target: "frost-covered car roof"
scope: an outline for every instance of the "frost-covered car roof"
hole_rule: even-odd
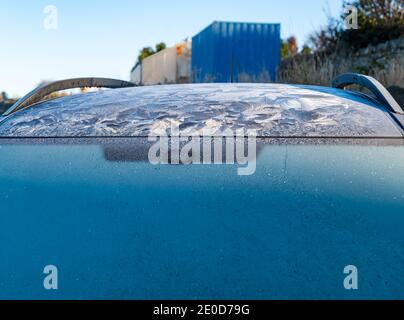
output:
[[[165,129],[169,135],[172,126],[178,126],[181,134],[218,134],[226,129],[255,129],[258,136],[267,137],[402,137],[401,132],[388,113],[383,107],[360,95],[337,89],[321,87],[273,84],[196,84],[126,88],[101,91],[64,97],[39,103],[3,119],[0,124],[0,137],[117,137],[148,136]]]

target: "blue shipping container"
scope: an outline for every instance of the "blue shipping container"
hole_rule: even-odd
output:
[[[192,39],[192,78],[194,83],[207,82],[272,82],[276,81],[276,72],[280,62],[280,24],[248,23],[224,22],[214,22],[206,28]]]

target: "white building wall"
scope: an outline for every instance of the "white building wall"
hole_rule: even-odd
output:
[[[185,83],[189,83],[191,78],[191,41],[184,41],[173,47],[165,49],[148,57],[143,60],[141,65],[137,65],[131,72],[131,81],[136,84],[149,85],[168,84]]]
[[[131,82],[137,85],[141,85],[142,83],[142,66],[141,64],[137,64],[133,70],[131,72],[130,79],[131,77]]]
[[[168,48],[144,59],[142,65],[142,80],[144,85],[168,84],[172,84],[176,83],[176,76],[177,72],[176,61],[177,60],[176,53],[176,48]]]

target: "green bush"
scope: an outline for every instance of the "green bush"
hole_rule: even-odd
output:
[[[355,51],[370,45],[374,45],[398,38],[404,36],[404,0],[345,0],[343,4],[343,12],[338,19],[329,18],[329,22],[327,26],[310,37],[310,42],[313,48],[318,51],[335,52],[335,50],[351,50]],[[347,30],[344,23],[347,16],[346,10],[348,6],[355,6],[358,10],[358,30]]]

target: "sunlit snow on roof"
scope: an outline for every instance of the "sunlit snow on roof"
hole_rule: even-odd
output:
[[[157,131],[169,129],[173,124],[178,126],[182,135],[210,132],[213,136],[225,129],[255,129],[259,136],[277,137],[302,136],[315,137],[402,136],[386,112],[366,99],[340,90],[328,88],[271,84],[203,84],[201,85],[183,85],[140,87],[102,91],[76,95],[43,102],[19,112],[4,120],[0,125],[0,136],[17,137],[82,137],[105,136],[147,136]]]

